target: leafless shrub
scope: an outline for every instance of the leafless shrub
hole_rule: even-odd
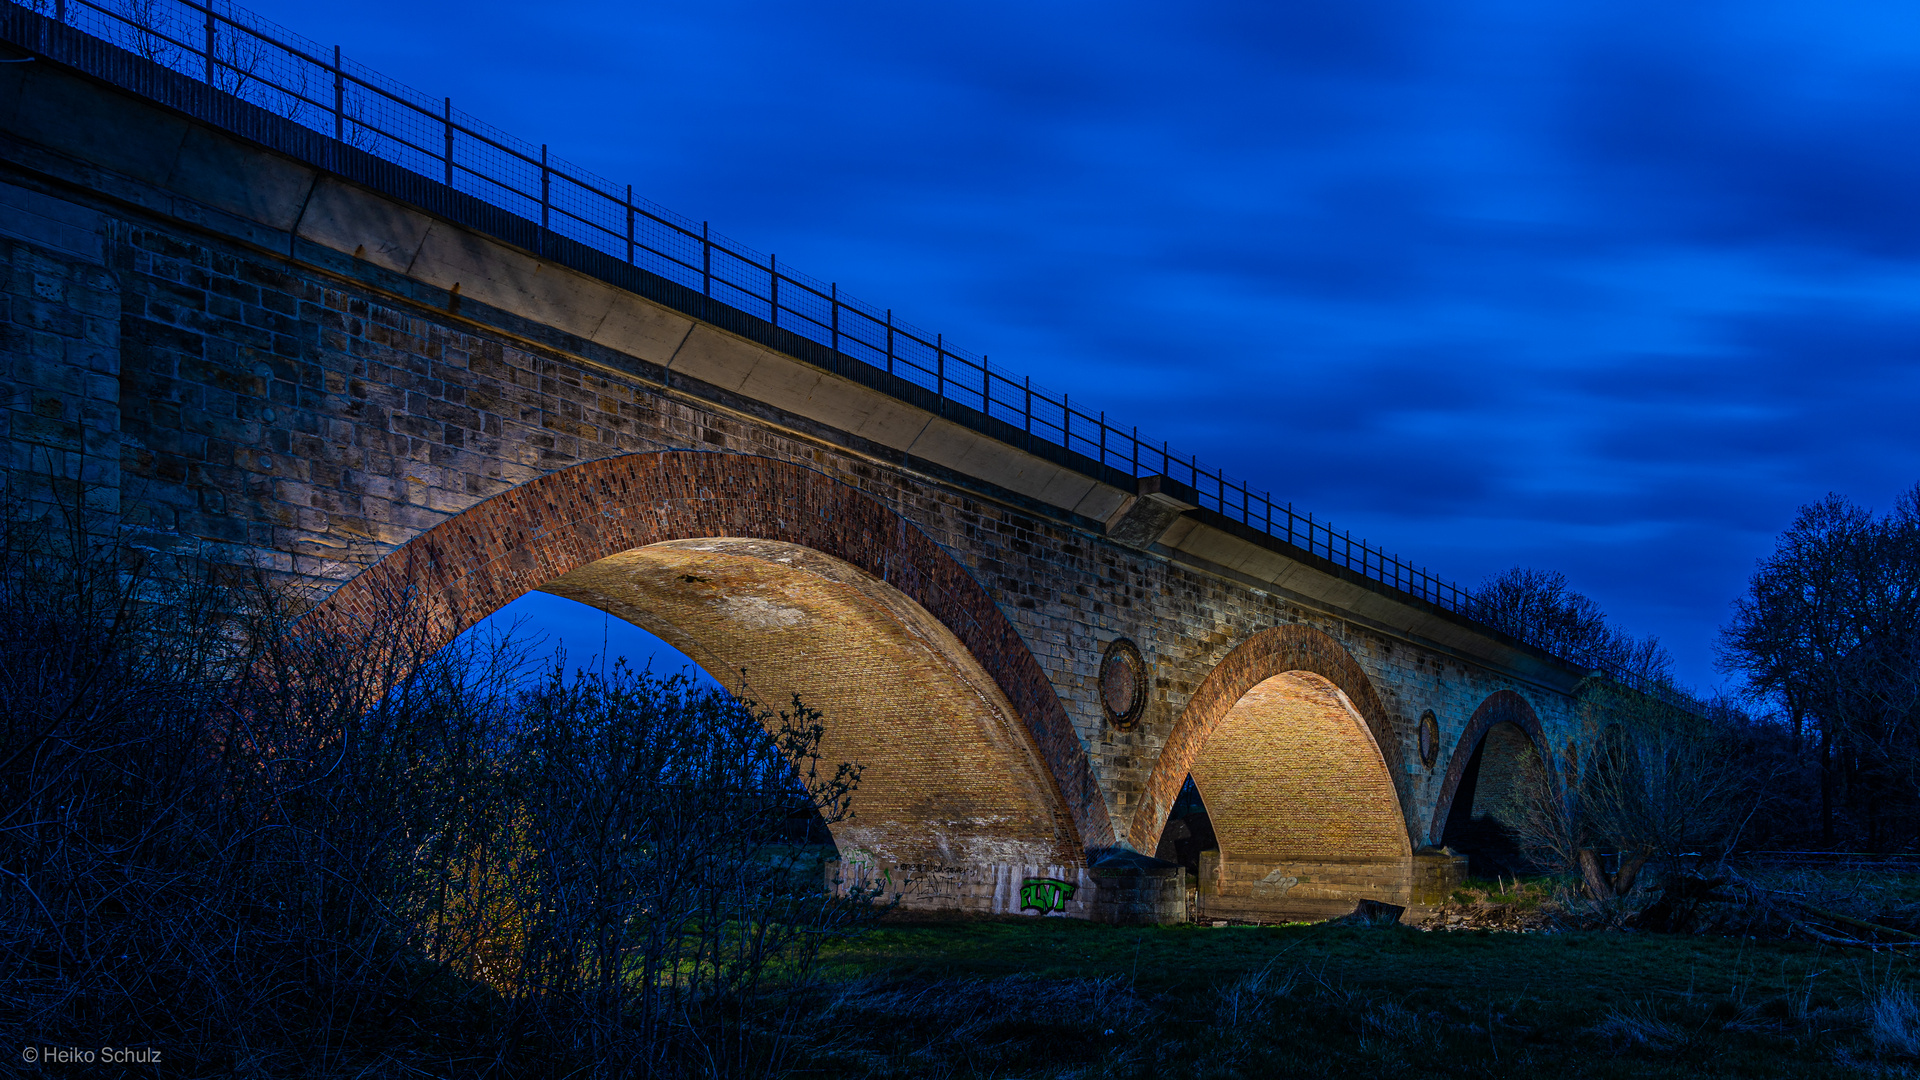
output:
[[[846,814],[859,769],[844,764],[820,773],[821,717],[799,703],[775,716],[718,691],[697,689],[688,679],[640,677],[617,665],[611,674],[582,673],[569,683],[556,664],[543,686],[526,697],[508,755],[521,793],[513,823],[534,859],[501,867],[502,876],[522,878],[514,903],[521,927],[516,972],[506,981],[520,1007],[558,1045],[570,1039],[585,1060],[677,1075],[706,1070],[724,1076],[777,1063],[782,1040],[764,1036],[789,1032],[813,1006],[790,986],[752,1025],[729,1022],[745,1002],[767,1003],[763,982],[777,964],[807,968],[825,935],[860,914],[873,894],[856,892],[852,905],[797,882],[776,840],[787,811],[810,802],[832,822]]]
[[[1725,858],[1770,790],[1764,764],[1744,751],[1740,718],[1735,714],[1701,716],[1604,679],[1589,679],[1580,690],[1580,725],[1551,760],[1529,753],[1512,813],[1523,848],[1543,868],[1579,875],[1592,899],[1605,901],[1630,894],[1646,864],[1654,859],[1671,868]],[[1614,852],[1618,863],[1611,871],[1604,865],[1603,852]]]
[[[727,1075],[776,1069],[810,1000],[808,974],[818,942],[862,917],[867,897],[835,898],[783,867],[784,815],[805,803],[833,818],[846,812],[858,770],[819,761],[820,717],[797,703],[784,713],[622,669],[568,681],[555,669],[529,694],[513,690],[522,655],[506,640],[434,649],[422,606],[399,594],[369,623],[296,621],[296,599],[258,578],[149,553],[106,534],[0,517],[0,1029],[40,1041],[165,1046],[188,1068],[294,1076],[504,1071],[517,1075]]]

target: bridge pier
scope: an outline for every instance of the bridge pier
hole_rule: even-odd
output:
[[[1123,925],[1177,924],[1189,920],[1183,868],[1123,851],[1086,866],[1031,864],[956,866],[902,864],[875,859],[859,852],[826,865],[826,888],[843,893],[850,888],[879,889],[882,902],[897,898],[901,910],[962,915],[1060,916]]]
[[[1261,857],[1223,862],[1217,850],[1202,854],[1198,887],[1189,894],[1185,869],[1127,852],[1086,866],[1019,864],[952,866],[895,863],[858,853],[825,864],[825,884],[831,891],[878,887],[882,902],[896,898],[902,911],[973,916],[1061,916],[1124,925],[1160,925],[1221,920],[1237,923],[1271,924],[1336,918],[1349,914],[1362,899],[1408,908],[1408,922],[1418,922],[1466,879],[1467,858],[1430,852],[1401,857]]]
[[[1318,920],[1350,914],[1359,900],[1373,900],[1408,908],[1415,922],[1423,910],[1441,903],[1466,877],[1467,860],[1463,856],[1421,853],[1409,856],[1367,857],[1317,856],[1288,858],[1269,856],[1222,860],[1218,851],[1203,853],[1194,919],[1263,923]]]

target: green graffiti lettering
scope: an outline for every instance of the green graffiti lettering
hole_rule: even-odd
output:
[[[1045,913],[1064,910],[1077,888],[1075,884],[1051,878],[1032,878],[1025,880],[1020,889],[1021,910],[1033,908]]]

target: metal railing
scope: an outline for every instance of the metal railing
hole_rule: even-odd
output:
[[[1471,592],[1332,526],[1141,434],[974,353],[804,273],[634,194],[632,186],[612,183],[455,108],[451,98],[427,96],[230,3],[190,0],[0,0],[0,6],[32,10],[336,141],[536,224],[531,247],[549,256],[557,238],[585,246],[829,349],[834,360],[858,361],[929,393],[940,407],[950,403],[1007,425],[997,431],[1023,439],[1028,449],[1048,443],[1126,477],[1161,475],[1192,488],[1199,505],[1334,565],[1478,622]],[[1620,670],[1609,674],[1633,686],[1646,682]]]

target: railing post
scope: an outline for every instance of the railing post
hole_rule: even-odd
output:
[[[1139,449],[1138,430],[1137,425],[1132,428],[1131,444],[1132,456],[1131,475],[1137,479],[1139,475]]]
[[[711,249],[709,223],[703,220],[702,227],[703,269],[703,296],[711,297]]]
[[[1062,444],[1071,453],[1071,415],[1070,396],[1063,391],[1062,399],[1063,417],[1062,429],[1063,433]]]
[[[1032,440],[1032,401],[1031,376],[1027,375],[1024,381],[1024,389],[1025,393],[1024,410],[1025,431],[1027,436],[1027,444],[1026,449],[1031,450]]]
[[[207,0],[204,10],[205,14],[205,82],[211,87],[215,81],[215,17],[212,9],[211,0]]]
[[[454,130],[451,118],[451,97],[445,98],[443,123],[444,133],[444,184],[451,188],[454,182]]]
[[[549,189],[550,175],[548,163],[548,144],[542,144],[541,165],[541,231],[539,239],[539,253],[544,257],[547,253],[547,235],[549,231]]]
[[[55,0],[55,18],[56,22],[63,25],[66,21],[66,0]]]
[[[626,188],[626,198],[625,202],[626,222],[627,261],[632,265],[636,264],[635,223],[635,210],[633,202],[632,185],[628,184]]]
[[[773,327],[778,328],[778,286],[779,278],[777,270],[777,255],[770,254],[769,270],[770,274],[770,321]]]
[[[1099,425],[1099,436],[1100,464],[1103,470],[1107,467],[1107,427],[1105,414],[1103,409],[1100,414]]]
[[[335,142],[344,142],[344,85],[341,61],[341,48],[337,44],[334,48],[334,61],[333,66],[334,84]]]
[[[836,369],[838,368],[839,342],[839,311],[840,307],[837,297],[837,282],[830,284],[830,316],[832,335],[832,345],[836,358]]]
[[[944,402],[945,398],[944,389],[944,357],[943,334],[936,333],[936,396],[939,401]],[[944,415],[943,407],[940,414]]]
[[[891,377],[894,373],[894,331],[892,321],[892,310],[887,308],[886,319],[886,337],[887,371]]]

